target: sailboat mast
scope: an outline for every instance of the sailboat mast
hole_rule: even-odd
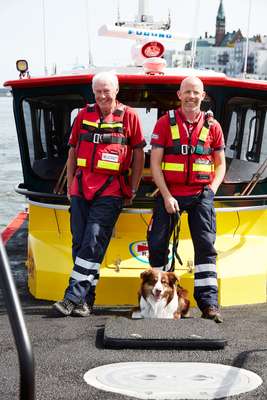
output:
[[[194,22],[194,29],[192,41],[191,52],[191,67],[194,68],[195,61],[196,55],[197,42],[198,24],[198,19],[200,3],[200,0],[197,0]]]
[[[45,0],[42,0],[42,19],[43,37],[43,55],[44,71],[44,75],[46,76],[48,75],[47,60],[47,47],[46,28],[46,19],[45,4]]]
[[[148,0],[139,0],[138,7],[138,22],[146,22],[145,19],[148,14],[149,4],[148,5]]]
[[[91,44],[90,29],[90,23],[89,4],[89,0],[85,0],[86,14],[85,12],[86,20],[86,24],[87,38],[88,56],[88,66],[91,67],[89,66],[93,65],[93,60],[91,48]]]
[[[251,4],[252,4],[251,0],[249,0],[249,8],[248,15],[247,30],[246,45],[245,50],[245,54],[244,67],[243,74],[244,78],[245,78],[247,71],[248,51],[249,53],[249,41],[250,29],[251,11]]]

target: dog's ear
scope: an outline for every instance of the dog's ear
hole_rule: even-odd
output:
[[[174,285],[178,279],[174,272],[168,272],[169,280],[170,284]]]
[[[140,274],[140,278],[143,280],[145,280],[149,277],[150,277],[152,273],[152,269],[150,268],[144,271]]]
[[[188,317],[189,315],[190,301],[188,298],[188,291],[180,286],[177,290],[179,305],[179,309],[183,317]]]
[[[177,290],[177,292],[178,296],[183,298],[188,299],[188,290],[183,288],[184,287],[179,286]]]
[[[186,298],[180,297],[179,300],[179,306],[181,314],[184,317],[189,317],[190,301]]]

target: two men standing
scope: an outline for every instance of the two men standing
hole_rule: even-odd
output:
[[[135,194],[140,181],[144,164],[144,150],[145,143],[138,117],[133,110],[119,103],[116,98],[119,89],[117,76],[107,73],[94,75],[92,86],[95,96],[96,104],[80,111],[74,124],[69,142],[70,146],[67,168],[68,190],[71,200],[71,226],[73,238],[73,253],[74,267],[63,300],[54,304],[54,308],[63,315],[71,315],[88,316],[94,303],[95,287],[99,277],[99,269],[111,237],[112,231],[123,205],[124,199],[130,202]],[[152,134],[151,167],[152,175],[160,193],[156,200],[152,218],[148,232],[149,258],[151,267],[168,269],[168,248],[173,226],[170,230],[170,218],[171,214],[186,210],[195,253],[195,283],[194,296],[204,318],[214,319],[217,323],[222,321],[218,308],[218,290],[216,270],[216,252],[214,245],[216,234],[215,212],[213,202],[214,196],[225,174],[224,140],[220,125],[214,120],[210,124],[204,113],[200,111],[200,106],[205,94],[202,81],[196,77],[188,77],[183,80],[177,93],[182,105],[175,111],[170,111],[158,120]],[[127,182],[127,172],[130,166],[132,171],[129,185]]]

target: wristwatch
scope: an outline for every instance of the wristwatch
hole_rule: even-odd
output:
[[[137,190],[133,188],[132,189],[132,195],[135,196],[137,192]]]

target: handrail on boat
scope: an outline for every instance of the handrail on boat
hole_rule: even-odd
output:
[[[267,157],[260,166],[256,172],[252,177],[251,179],[240,194],[241,196],[250,195],[252,191],[259,181],[262,175],[265,171],[267,168]]]
[[[3,296],[5,301],[9,319],[15,340],[19,359],[20,369],[20,400],[35,400],[35,383],[34,362],[34,358],[32,348],[26,327],[19,299],[13,278],[8,258],[1,236],[0,237],[0,280],[2,283]]]
[[[20,184],[15,187],[16,194],[17,193],[25,196],[28,198],[30,197],[35,198],[33,197],[40,198],[46,198],[52,200],[63,200],[61,199],[68,201],[68,199],[66,195],[61,195],[53,193],[42,192],[32,191],[22,187],[21,188]],[[244,195],[238,194],[240,195],[227,195],[223,196],[219,195],[215,195],[214,200],[216,201],[220,201],[251,200],[262,200],[267,201],[267,194],[254,195],[248,194],[250,195]],[[153,196],[148,196],[151,197]]]

